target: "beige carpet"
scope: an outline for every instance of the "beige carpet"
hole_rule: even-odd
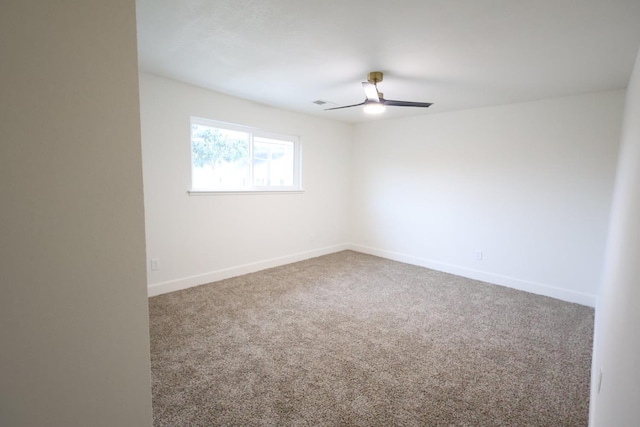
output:
[[[154,426],[485,426],[587,426],[589,382],[594,309],[350,251],[346,251],[149,299],[150,306]]]

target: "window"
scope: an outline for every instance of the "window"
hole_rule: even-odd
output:
[[[300,146],[298,137],[271,133],[256,129],[204,119],[191,117],[191,126],[192,192],[284,191],[301,191],[300,166]]]

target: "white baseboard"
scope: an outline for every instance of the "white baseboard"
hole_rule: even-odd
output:
[[[427,259],[352,243],[347,245],[347,248],[351,250],[423,267],[485,282],[512,288],[565,301],[579,304],[591,307],[595,307],[596,295],[578,292],[538,283],[501,275],[449,264]]]
[[[595,308],[596,295],[577,292],[543,284],[445,263],[395,252],[353,243],[346,243],[313,250],[241,265],[202,274],[150,285],[148,287],[148,296],[150,297],[205,284],[263,270],[345,250],[351,250],[423,267],[493,284],[499,285],[554,298]]]
[[[254,272],[300,261],[349,249],[349,244],[341,244],[308,251],[246,264],[197,275],[187,277],[170,281],[148,285],[148,296],[151,297],[171,292],[185,289]]]

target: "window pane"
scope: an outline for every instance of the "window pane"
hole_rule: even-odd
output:
[[[299,144],[298,137],[273,133],[266,137],[266,132],[244,126],[219,122],[201,118],[191,117],[192,191],[198,192],[279,191],[301,191]]]
[[[294,182],[294,143],[292,142],[269,139],[256,137],[254,138],[253,153],[253,185],[258,186],[268,186],[272,187],[287,186],[293,186]]]
[[[199,189],[218,188],[240,188],[248,185],[249,176],[249,134],[245,132],[216,128],[192,123],[192,146],[193,188]]]

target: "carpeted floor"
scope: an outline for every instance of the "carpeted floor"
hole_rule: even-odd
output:
[[[151,346],[154,426],[525,426],[587,426],[589,383],[594,313],[590,308],[350,251],[345,251],[206,285],[150,298]]]

